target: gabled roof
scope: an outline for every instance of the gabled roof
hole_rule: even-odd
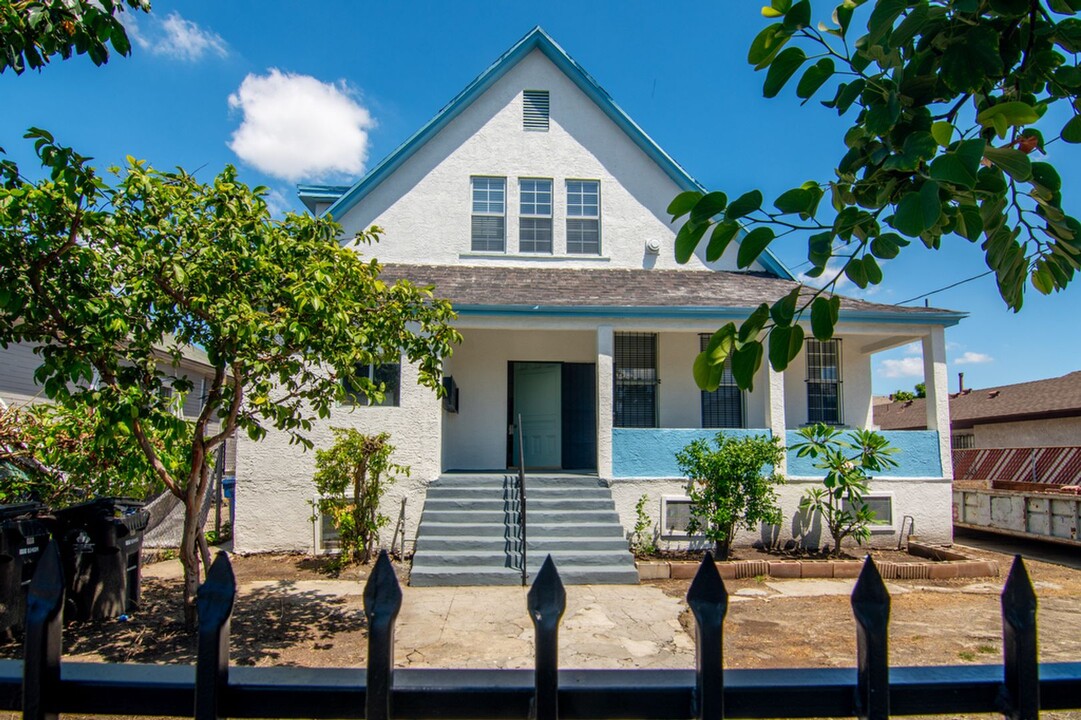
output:
[[[475,100],[532,51],[539,50],[587,96],[648,156],[683,190],[707,191],[642,130],[614,101],[604,89],[538,25],[498,59],[425,125],[345,192],[335,195],[336,186],[305,185],[298,189],[305,204],[324,201],[333,195],[337,198],[325,212],[340,218],[395,171]],[[759,258],[759,262],[769,271],[783,278],[792,279],[792,274],[768,248]]]
[[[537,268],[529,267],[386,264],[381,275],[386,280],[406,279],[420,285],[433,286],[435,295],[449,300],[460,314],[586,315],[654,317],[743,317],[760,303],[772,303],[791,292],[799,283],[764,273],[696,270],[610,269]],[[966,314],[933,308],[892,306],[842,297],[840,317],[842,321],[954,325]],[[814,290],[806,287],[808,296]]]
[[[951,429],[966,429],[978,424],[1037,419],[1081,416],[1081,370],[1059,377],[981,389],[972,389],[949,395]],[[883,429],[909,429],[926,427],[926,407],[924,398],[874,407],[875,422]]]

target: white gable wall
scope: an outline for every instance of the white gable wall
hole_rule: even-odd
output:
[[[532,51],[340,219],[347,237],[374,224],[386,230],[385,240],[370,252],[383,262],[425,264],[503,264],[532,266],[554,263],[570,267],[668,268],[701,269],[707,265],[697,257],[683,267],[674,262],[673,243],[677,226],[670,223],[665,208],[682,189],[539,50]],[[506,177],[506,254],[471,253],[471,176]],[[547,178],[553,180],[553,255],[518,255],[519,178]],[[601,255],[566,255],[566,179],[600,180]],[[522,95],[523,88],[550,91],[550,131],[544,132],[523,130]],[[735,270],[736,244],[711,268]],[[647,240],[660,240],[660,254],[646,253]]]

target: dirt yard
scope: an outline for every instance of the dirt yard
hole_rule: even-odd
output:
[[[242,665],[362,666],[365,662],[365,624],[361,595],[365,570],[353,570],[333,579],[318,561],[298,555],[236,557],[234,561],[240,592],[232,625],[232,659]],[[732,668],[827,667],[855,665],[855,634],[846,581],[751,579],[727,582],[732,600],[726,624],[725,664]],[[1011,558],[995,552],[968,550],[973,559],[995,559],[1003,570],[1000,578],[930,581],[891,581],[891,661],[894,666],[1001,662],[1001,622],[999,595]],[[632,591],[661,598],[655,618],[643,611],[618,617],[604,608],[601,593],[577,601],[578,609],[568,608],[565,626],[601,618],[574,642],[587,648],[566,658],[583,667],[693,667],[693,634],[684,599],[689,581],[669,580],[649,582]],[[180,563],[170,560],[147,566],[143,589],[144,609],[124,622],[113,620],[64,627],[64,659],[116,662],[194,662],[196,644],[179,623]],[[433,610],[435,631],[404,627],[405,611],[399,621],[398,664],[413,665],[420,647],[425,666],[528,666],[532,634],[519,588],[490,596],[513,616],[521,602],[521,623],[508,630],[492,622],[479,628],[475,637],[462,637],[452,652],[442,639],[437,608]],[[1039,596],[1040,652],[1043,661],[1081,660],[1081,570],[1034,560],[1027,563]],[[635,625],[670,628],[668,639],[632,638],[612,645],[609,638]],[[406,602],[436,604],[452,590],[423,589],[427,594],[406,594]],[[484,616],[485,591],[477,591],[459,612]],[[22,648],[14,643],[0,647],[0,657],[19,657]],[[605,651],[592,656],[587,652],[590,642]],[[619,596],[623,604],[634,604],[628,597]]]

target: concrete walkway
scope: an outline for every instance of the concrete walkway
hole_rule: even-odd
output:
[[[396,666],[458,668],[531,668],[533,664],[533,628],[526,607],[526,587],[419,587],[403,586],[403,604],[396,623],[395,658]],[[694,668],[694,640],[682,628],[678,619],[686,604],[655,587],[643,585],[567,585],[567,607],[560,626],[560,666],[564,668]],[[239,603],[249,594],[280,593],[283,600],[326,598],[327,605],[348,613],[363,614],[361,582],[329,579],[286,581],[263,580],[243,582],[238,586]],[[180,563],[170,561],[145,566],[144,577],[181,578]]]

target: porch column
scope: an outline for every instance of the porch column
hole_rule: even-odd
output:
[[[610,479],[613,473],[613,460],[612,447],[614,379],[613,375],[614,331],[611,325],[602,325],[597,328],[597,359],[596,363],[597,383],[597,467],[599,478]]]
[[[783,445],[787,445],[785,407],[784,373],[773,369],[769,364],[767,359],[765,363],[765,380],[763,389],[765,397],[767,424],[773,436],[780,438]],[[784,476],[787,472],[787,462],[786,455],[777,468],[777,472]]]
[[[924,368],[924,380],[926,387],[926,421],[928,430],[936,430],[939,434],[939,447],[943,477],[952,478],[951,434],[944,327],[933,327],[922,340]]]

